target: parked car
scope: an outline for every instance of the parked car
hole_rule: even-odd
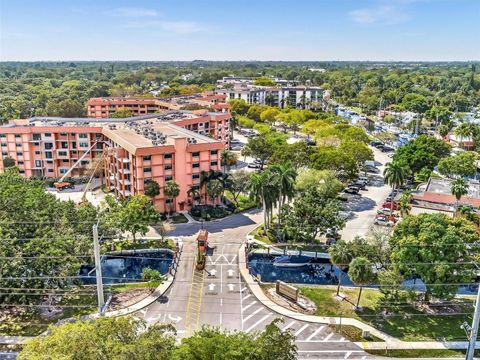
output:
[[[366,186],[365,182],[357,181],[353,183],[348,185],[349,189],[351,187],[357,187],[362,190],[364,190]]]
[[[369,182],[369,178],[365,176],[360,176],[357,181],[362,181],[366,183],[364,184],[368,184]]]
[[[257,163],[249,163],[247,166],[248,168],[259,169],[261,168],[261,165]]]
[[[396,214],[395,210],[391,210],[390,208],[381,208],[377,210],[377,214],[382,215],[391,215],[395,216]]]
[[[348,187],[342,191],[346,192],[344,193],[354,194],[358,194],[360,190],[359,188],[355,186],[350,186],[352,187]]]
[[[375,167],[368,166],[364,168],[364,172],[365,170],[368,173],[372,173],[377,174],[381,171],[379,169]]]
[[[370,145],[374,147],[381,145],[382,145],[384,144],[380,141],[374,140],[370,142]]]
[[[379,149],[383,152],[394,152],[394,149],[391,147],[388,146],[384,146]]]
[[[382,226],[394,226],[395,224],[395,220],[393,220],[391,216],[383,215],[377,215],[374,220],[374,224]]]
[[[385,202],[382,204],[382,208],[387,208],[395,210],[399,210],[399,204],[398,204],[395,202]]]
[[[244,148],[243,147],[242,145],[232,145],[231,148],[231,150],[236,151],[240,151]]]

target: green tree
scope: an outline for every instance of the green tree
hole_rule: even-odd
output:
[[[141,277],[142,280],[147,281],[152,292],[157,286],[158,286],[163,282],[164,278],[162,274],[157,270],[153,269],[147,267],[142,270]]]
[[[362,291],[364,285],[368,285],[374,282],[376,277],[375,273],[374,273],[372,264],[367,258],[363,257],[357,257],[352,260],[349,266],[348,274],[350,278],[355,284],[360,286],[360,288],[357,300],[356,306],[357,310],[359,307]]]
[[[425,118],[431,121],[434,121],[436,125],[443,124],[447,124],[450,120],[452,113],[447,107],[443,106],[434,106],[425,112]]]
[[[288,199],[292,199],[295,193],[295,188],[294,186],[297,173],[289,161],[284,164],[280,165],[279,164],[271,166],[270,171],[274,174],[278,195],[278,223],[281,227],[282,214],[283,206]]]
[[[409,215],[411,208],[411,204],[410,206],[412,196],[410,191],[405,191],[401,196],[399,200],[400,212],[401,216],[404,218]]]
[[[457,176],[462,177],[474,176],[477,170],[476,163],[476,157],[473,153],[469,152],[463,152],[456,155],[451,156],[441,159],[438,164],[438,171],[443,175],[450,178],[457,177]]]
[[[382,296],[379,302],[381,306],[382,306],[389,311],[399,311],[406,300],[404,295],[405,291],[402,287],[405,279],[398,271],[392,270],[386,270],[378,273],[379,285],[379,291],[381,292]]]
[[[277,148],[286,144],[286,140],[284,136],[279,136],[274,133],[270,133],[263,136],[256,137],[250,138],[245,146],[241,152],[243,156],[250,156],[255,158],[260,161],[260,169],[262,170],[265,165]]]
[[[271,78],[267,77],[259,77],[254,80],[254,85],[263,86],[274,86],[277,84]]]
[[[353,255],[351,251],[350,247],[344,240],[339,240],[329,247],[328,252],[330,259],[331,263],[335,265],[342,270],[346,269],[348,264],[353,260]],[[336,295],[339,296],[339,294],[341,283],[341,273],[338,279],[338,283]]]
[[[426,99],[425,96],[415,93],[409,93],[404,96],[401,103],[405,108],[406,109],[410,111],[423,114],[427,111],[429,107]]]
[[[450,153],[450,146],[443,141],[435,138],[435,137],[427,135],[420,135],[412,141],[398,149],[393,157],[393,161],[408,164],[410,171],[414,174],[416,174],[425,168],[431,171],[437,166],[440,159],[449,155]]]
[[[114,206],[111,210],[108,215],[112,224],[115,224],[115,227],[124,232],[128,232],[132,234],[134,243],[136,240],[136,234],[139,233],[143,236],[148,232],[148,226],[159,221],[160,217],[157,211],[149,198],[144,195],[134,195],[121,201],[120,204]]]
[[[473,225],[463,218],[450,218],[442,214],[421,214],[417,216],[409,216],[396,226],[393,235],[390,239],[392,269],[397,271],[406,278],[411,277],[419,277],[426,284],[425,301],[429,302],[432,295],[439,299],[448,299],[454,296],[458,289],[458,284],[472,282],[476,275],[476,267],[471,263],[478,255],[477,247],[471,245],[478,241],[478,235]]]
[[[164,195],[170,200],[169,213],[171,214],[172,211],[175,207],[175,202],[176,196],[177,198],[180,193],[180,188],[178,184],[172,180],[166,182],[164,188]]]
[[[257,122],[260,122],[261,120],[260,114],[266,109],[266,106],[254,104],[255,105],[251,105],[247,113],[247,117]]]
[[[155,325],[148,326],[140,320],[130,317],[100,317],[94,320],[80,321],[51,327],[49,335],[36,337],[27,341],[18,357],[19,360],[66,359],[88,360],[92,359],[121,360],[131,359],[136,360],[169,360],[173,358],[175,347],[175,337],[171,335],[172,327]]]
[[[339,146],[339,150],[344,152],[348,155],[354,159],[358,166],[359,166],[365,163],[365,161],[374,160],[373,152],[365,143],[361,142],[348,140],[344,142]]]
[[[318,170],[330,170],[334,172],[339,180],[346,182],[350,181],[356,178],[358,174],[358,166],[355,159],[348,154],[334,147],[328,146],[318,146],[316,153],[315,151],[310,158],[311,162],[310,164],[311,168]]]
[[[223,168],[225,174],[227,169],[230,170],[230,167],[236,164],[238,159],[236,154],[231,151],[227,150],[222,150],[221,155],[221,164]]]
[[[331,197],[335,197],[343,188],[343,184],[335,177],[335,173],[333,171],[329,170],[301,169],[298,174],[295,185],[296,190],[302,193],[308,189],[313,187],[318,188],[322,188],[330,193]]]
[[[13,158],[9,157],[5,157],[4,159],[3,157],[3,165],[4,169],[10,168],[15,166],[16,164],[15,160]]]
[[[243,193],[246,193],[247,190],[246,187],[250,179],[250,173],[244,170],[237,170],[232,173],[230,177],[231,181],[231,184],[229,188],[230,192],[231,192],[236,205],[238,206],[238,196]]]
[[[147,196],[153,199],[154,198],[160,194],[160,186],[157,181],[151,180],[150,180],[145,182],[144,193]]]
[[[455,196],[456,200],[456,204],[455,208],[457,212],[459,205],[461,197],[468,194],[468,190],[469,186],[467,182],[462,178],[454,179],[451,183],[451,194]]]
[[[305,190],[301,197],[296,198],[292,205],[284,205],[284,216],[283,232],[296,242],[314,242],[317,236],[321,234],[325,234],[328,230],[338,231],[343,228],[345,221],[339,216],[340,208],[339,201],[324,189],[318,188],[313,188]]]
[[[212,179],[214,180],[209,181],[207,185],[206,186],[206,190],[208,195],[211,199],[212,202],[215,206],[215,203],[216,199],[222,195],[224,190],[224,186],[223,188],[221,181],[217,179]]]
[[[242,99],[233,99],[229,101],[229,102],[232,108],[232,112],[234,116],[242,115],[246,115],[248,111],[250,106]]]
[[[256,201],[262,204],[264,219],[264,229],[268,230],[269,228],[271,217],[270,215],[274,206],[275,202],[278,198],[277,193],[278,189],[276,186],[277,183],[275,174],[268,170],[260,174],[256,173],[252,173],[246,187],[250,197]]]
[[[187,196],[191,197],[193,201],[194,205],[196,205],[195,201],[196,202],[200,202],[201,198],[201,194],[200,189],[198,185],[191,185],[187,192]]]
[[[268,161],[273,164],[283,164],[289,161],[296,170],[307,167],[310,161],[310,156],[314,153],[314,149],[305,142],[303,141],[298,141],[292,144],[286,144],[281,146],[277,146],[275,150]]]
[[[266,109],[260,113],[260,119],[262,122],[273,123],[275,122],[276,118],[280,112],[281,111],[276,108],[268,108]]]
[[[63,99],[65,100],[58,101],[52,100],[48,101],[46,108],[46,114],[49,116],[72,117],[80,117],[85,116],[85,107],[82,103],[77,100],[71,99]]]
[[[407,167],[403,163],[395,162],[390,162],[386,164],[383,174],[385,183],[392,187],[392,191],[398,188],[404,184],[406,180],[407,171]]]
[[[123,107],[114,112],[110,115],[110,118],[126,118],[134,116],[133,115],[133,113],[130,109]]]

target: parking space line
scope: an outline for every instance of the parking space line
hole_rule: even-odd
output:
[[[322,341],[322,342],[326,342],[335,334],[333,333],[329,333],[331,334],[327,335],[327,337],[325,337]]]
[[[289,324],[284,327],[282,331],[285,331],[295,324],[295,321],[291,321]]]
[[[261,307],[259,308],[245,318],[244,317],[243,322],[245,322],[255,315],[262,310],[264,309]]]
[[[254,324],[251,326],[246,330],[244,331],[248,333],[249,332],[270,316],[271,316],[272,313],[270,313],[266,315],[259,320]]]
[[[344,359],[346,359],[353,353],[350,351],[346,353],[344,357]]]
[[[297,336],[306,329],[309,325],[310,324],[304,324],[301,328],[294,333],[294,336]]]
[[[245,311],[252,306],[257,303],[257,301],[253,301],[253,302],[243,308],[242,311]]]
[[[249,294],[243,298],[244,301],[253,295],[251,294]]]
[[[309,341],[313,339],[321,330],[325,328],[325,326],[321,326],[319,327],[305,340]]]

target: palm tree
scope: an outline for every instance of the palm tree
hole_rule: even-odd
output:
[[[196,205],[195,202],[197,199],[201,199],[201,196],[199,186],[195,185],[191,185],[187,192],[187,196],[191,197],[193,199],[194,205]]]
[[[331,263],[337,266],[341,271],[347,268],[346,264],[349,264],[352,260],[353,257],[350,248],[346,242],[342,240],[336,241],[336,243],[329,247],[328,252],[330,259]],[[337,290],[337,295],[338,297],[341,284],[341,272],[339,275]]]
[[[407,170],[405,165],[398,162],[391,162],[387,163],[383,173],[384,177],[384,181],[392,187],[392,191],[404,184],[406,180]],[[393,198],[391,204],[391,209],[393,212]]]
[[[480,217],[477,213],[471,206],[465,204],[459,206],[457,211],[460,214],[466,219],[472,222],[478,227],[480,226]]]
[[[209,181],[207,185],[206,186],[207,193],[210,197],[212,201],[213,205],[215,205],[215,199],[217,198],[223,193],[224,189],[222,184],[220,180],[216,179],[212,179],[214,180]]]
[[[221,153],[221,164],[223,167],[223,172],[226,173],[226,169],[230,170],[231,166],[236,164],[237,160],[237,155],[231,151],[227,150],[223,150]]]
[[[473,136],[473,131],[474,131],[470,123],[463,122],[454,129],[454,134],[458,136],[460,139],[460,147],[463,147],[463,142],[464,138],[467,138]]]
[[[355,284],[360,286],[360,289],[357,300],[356,309],[358,309],[363,288],[364,285],[370,284],[374,281],[376,276],[373,270],[371,262],[365,257],[359,257],[352,260],[350,264],[348,273],[350,278]]]
[[[172,209],[175,205],[175,198],[179,195],[180,191],[179,185],[176,182],[172,181],[168,181],[165,183],[164,190],[164,195],[169,199],[173,202],[172,203],[169,208],[169,215],[171,215]]]
[[[281,225],[282,209],[285,202],[286,201],[294,196],[295,192],[294,186],[297,173],[292,166],[290,162],[283,164],[279,164],[273,165],[270,169],[276,176],[276,185],[278,189],[278,224]]]
[[[400,213],[402,217],[403,218],[409,215],[411,209],[410,205],[411,199],[411,191],[405,191],[400,198],[399,202],[400,208]]]
[[[468,194],[468,189],[469,187],[466,181],[462,178],[458,178],[458,179],[453,180],[451,184],[451,194],[455,196],[456,200],[455,212],[457,212],[459,207],[459,203],[462,196]]]
[[[270,214],[275,202],[276,196],[274,184],[275,184],[274,177],[271,171],[268,170],[262,173],[252,173],[249,181],[246,187],[249,193],[251,198],[256,200],[257,202],[261,202],[262,204],[264,219],[264,227],[267,231],[269,227]]]

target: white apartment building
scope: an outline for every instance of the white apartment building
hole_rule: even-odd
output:
[[[248,85],[236,83],[231,89],[227,88],[222,88],[215,90],[215,93],[225,95],[227,101],[234,99],[243,99],[249,104],[258,104],[282,107],[286,107],[288,106],[300,108],[309,108],[312,103],[320,103],[323,97],[324,90],[319,87],[296,86],[292,87],[272,87]]]

